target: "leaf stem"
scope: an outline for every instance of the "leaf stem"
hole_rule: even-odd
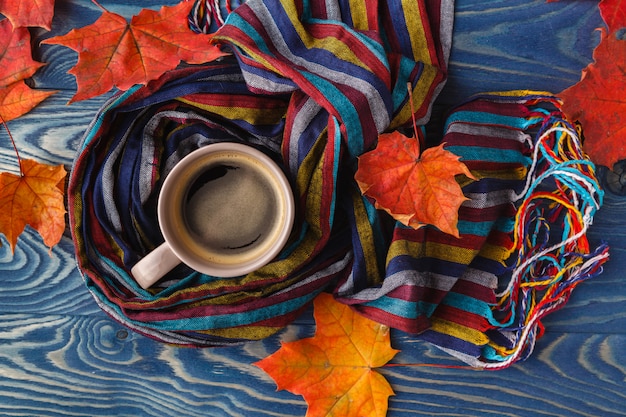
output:
[[[445,365],[441,364],[411,363],[387,363],[381,367],[427,367],[431,368],[454,369],[460,369],[467,370],[482,371],[482,369],[473,367],[466,365]]]
[[[20,176],[23,177],[24,175],[22,167],[22,161],[20,156],[14,139],[6,123],[0,114],[0,124],[2,124],[7,132],[15,152],[17,157],[19,168]]]
[[[411,110],[411,114],[413,125],[414,132],[416,139],[418,142],[418,150],[421,155],[422,148],[424,147],[424,143],[422,142],[422,138],[418,133],[415,115],[415,111],[414,106],[412,92],[412,86],[411,82],[407,82],[407,90],[408,90],[410,106]]]
[[[98,7],[104,12],[108,12],[107,11],[102,5],[101,6],[97,0],[92,0],[92,3],[96,5]]]

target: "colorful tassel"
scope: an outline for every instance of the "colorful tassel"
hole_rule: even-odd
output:
[[[188,18],[189,22],[189,26],[194,32],[208,34],[214,32],[225,23],[225,18],[232,10],[240,5],[242,1],[236,0],[196,0]]]
[[[602,244],[592,253],[586,235],[595,214],[602,204],[603,194],[595,175],[595,168],[583,152],[577,130],[558,113],[547,118],[541,127],[534,142],[533,162],[526,180],[526,187],[519,196],[521,203],[515,219],[515,248],[517,256],[508,285],[498,293],[498,302],[493,314],[507,320],[500,330],[510,342],[509,346],[491,342],[486,350],[487,358],[496,361],[484,363],[484,368],[495,369],[505,367],[531,353],[536,339],[541,333],[541,318],[563,306],[576,286],[601,272],[601,266],[608,258],[608,247]]]

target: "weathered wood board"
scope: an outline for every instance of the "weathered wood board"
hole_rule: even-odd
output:
[[[5,239],[1,237],[0,260],[0,416],[304,416],[307,408],[302,399],[286,392],[276,392],[274,382],[252,363],[274,351],[281,340],[290,340],[313,333],[312,319],[309,313],[275,337],[236,348],[195,350],[169,347],[130,332],[101,312],[87,291],[75,264],[73,246],[68,234],[50,253],[32,229],[21,238],[13,256]],[[396,367],[382,369],[397,393],[390,401],[389,416],[626,416],[626,202],[626,197],[608,194],[590,234],[593,242],[608,241],[613,255],[602,275],[578,287],[567,307],[545,319],[547,330],[530,359],[503,371],[493,372],[433,367]],[[576,82],[600,36],[595,30],[601,23],[596,1],[575,0],[558,2],[506,0],[458,0],[449,81],[438,102],[438,108],[446,108],[476,92],[515,89],[536,89],[557,92]],[[74,77],[66,73],[76,61],[76,54],[62,47],[44,46],[35,58],[48,63],[33,79],[37,87],[61,90],[31,113],[9,124],[23,157],[70,166],[84,130],[105,98],[101,97],[67,106],[75,88]],[[37,31],[37,41],[95,21],[100,11],[90,0],[58,0],[52,32]],[[393,332],[393,346],[402,350],[395,363],[460,364],[435,348],[399,332]],[[129,17],[144,7],[157,7],[177,1],[141,0],[101,0],[102,6]],[[0,170],[17,172],[16,160],[7,138],[0,134]]]

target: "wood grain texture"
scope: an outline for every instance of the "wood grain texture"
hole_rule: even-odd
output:
[[[486,1],[456,1],[455,28],[449,69],[450,75],[447,85],[439,101],[448,104],[456,104],[458,100],[480,92],[519,89],[529,89],[557,93],[580,80],[580,72],[591,60],[591,52],[599,41],[599,34],[595,30],[603,24],[598,12],[596,1],[573,1],[548,3],[544,0],[523,1],[509,0]]]
[[[17,120],[7,123],[18,147],[21,157],[35,159],[43,163],[56,164],[64,164],[69,171],[75,155],[76,151],[89,124],[98,110],[110,95],[101,96],[75,105],[66,105],[74,92],[70,90],[60,90],[56,94],[45,100],[45,102]],[[0,168],[4,171],[17,172],[18,170],[15,153],[4,134],[0,139]]]
[[[96,314],[88,316],[17,314],[2,314],[0,318],[7,324],[0,333],[0,368],[3,376],[0,380],[0,411],[12,415],[84,415],[235,416],[304,416],[306,407],[300,399],[286,392],[275,392],[273,381],[252,364],[277,349],[277,338],[229,349],[179,349],[160,344],[128,332],[120,325]],[[626,359],[624,335],[578,334],[548,333],[540,343],[537,353],[531,360],[503,371],[495,372],[429,367],[391,367],[381,369],[397,393],[390,401],[389,416],[432,415],[521,416],[620,416],[626,395],[623,389]],[[393,338],[395,347],[402,350],[393,362],[442,364],[453,362],[438,350],[396,332]],[[301,324],[288,327],[279,337],[286,340],[309,335],[311,329]],[[17,407],[24,414],[14,414]]]
[[[310,311],[278,335],[264,341],[226,349],[179,349],[156,342],[131,332],[102,313],[86,289],[75,265],[73,245],[68,233],[50,253],[35,231],[29,229],[20,239],[13,255],[3,236],[0,241],[0,416],[305,416],[306,406],[300,398],[286,392],[276,392],[272,380],[252,364],[276,350],[281,342],[311,335],[314,329]],[[577,287],[568,306],[545,319],[547,331],[529,360],[499,372],[433,367],[389,366],[381,370],[391,383],[397,395],[390,399],[389,417],[432,416],[626,416],[626,282],[623,271],[626,266],[626,197],[608,194],[589,236],[595,242],[606,241],[613,247],[604,274]],[[437,107],[441,112],[478,91],[539,89],[557,92],[579,80],[581,70],[589,61],[598,36],[594,29],[601,25],[596,0],[581,0],[556,2],[505,0],[457,0],[455,29],[449,79]],[[36,58],[49,64],[38,72],[33,81],[38,88],[61,90],[29,114],[9,124],[23,157],[70,167],[83,133],[106,96],[66,106],[75,89],[74,77],[66,73],[76,62],[76,53],[56,45],[39,48]],[[35,32],[35,42],[95,21],[100,11],[90,0],[58,0],[52,32]],[[397,364],[463,365],[437,349],[400,332],[392,332],[393,346],[403,351],[392,361]],[[176,4],[178,0],[102,0],[100,4],[129,18],[143,7],[157,8],[164,4]],[[5,135],[0,135],[0,171],[18,172],[14,153]]]
[[[91,315],[100,312],[91,296],[86,290],[75,262],[73,244],[70,238],[66,236],[49,254],[40,237],[34,230],[29,228],[19,239],[15,252],[12,256],[8,243],[3,237],[0,252],[0,314],[26,313],[47,314]],[[0,321],[0,332],[4,323]]]

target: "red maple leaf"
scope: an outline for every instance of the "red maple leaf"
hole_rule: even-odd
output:
[[[434,148],[426,149],[420,156],[419,141],[415,138],[409,138],[397,131],[392,133],[380,135],[377,147],[359,158],[358,168],[355,178],[362,192],[375,200],[375,206],[386,211],[397,220],[406,225],[417,229],[427,224],[432,224],[442,231],[458,237],[458,211],[461,204],[467,200],[455,178],[459,174],[463,174],[469,178],[475,179],[464,163],[459,161],[459,157],[444,149],[444,144]]]
[[[0,13],[6,16],[15,28],[22,27],[28,27],[33,26],[45,28],[47,30],[51,30],[51,24],[54,14],[54,8],[55,0],[0,0]]]
[[[30,45],[31,39],[28,29],[20,27],[14,29],[7,19],[0,21],[0,116],[3,123],[21,116],[29,111],[46,98],[52,95],[54,91],[35,90],[26,85],[24,80],[32,76],[43,64],[33,60]]]
[[[604,21],[607,25],[609,33],[614,33],[623,28],[626,27],[626,0],[602,0],[599,4],[600,13]]]
[[[585,68],[579,82],[560,93],[563,103],[563,110],[570,120],[578,120],[582,125],[585,137],[584,148],[594,162],[611,168],[619,160],[626,158],[626,97],[623,90],[626,85],[626,41],[618,39],[615,35],[603,33],[600,43],[593,53],[594,62]]]
[[[128,23],[124,17],[104,10],[100,18],[92,24],[82,28],[74,29],[65,35],[47,39],[42,43],[63,45],[79,53],[78,63],[69,71],[77,77],[78,90],[70,102],[84,100],[104,93],[115,87],[124,91],[137,84],[145,84],[149,81],[157,78],[167,71],[175,68],[182,61],[192,64],[205,63],[226,55],[209,42],[213,35],[197,34],[188,29],[187,17],[194,2],[188,1],[172,7],[162,7],[158,12],[145,8]]]
[[[22,80],[30,77],[44,64],[37,62],[32,59],[31,44],[30,34],[27,28],[20,27],[14,28],[7,19],[0,21],[0,86],[6,86],[14,82]]]

